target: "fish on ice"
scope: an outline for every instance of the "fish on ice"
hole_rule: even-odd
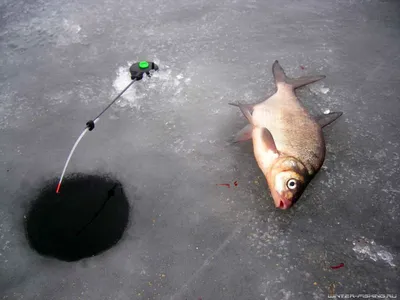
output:
[[[257,104],[228,103],[239,108],[250,123],[237,133],[234,142],[252,140],[254,156],[260,169],[265,177],[276,207],[282,209],[288,209],[299,199],[310,182],[321,168],[325,159],[326,149],[323,128],[333,122],[341,116],[343,112],[332,112],[314,117],[303,106],[295,94],[295,89],[315,82],[325,78],[325,75],[307,76],[296,78],[289,78],[277,60],[273,63],[272,71],[276,87],[276,91],[271,97]]]

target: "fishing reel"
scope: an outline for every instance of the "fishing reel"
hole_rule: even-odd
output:
[[[131,66],[129,70],[131,75],[131,79],[134,80],[138,81],[142,79],[144,74],[145,74],[149,77],[151,77],[151,71],[158,71],[159,68],[154,62],[142,61],[141,62],[135,63]]]
[[[93,130],[95,126],[96,119],[116,101],[126,90],[134,81],[139,81],[144,78],[143,77],[145,73],[150,79],[153,70],[154,71],[158,71],[159,69],[158,65],[157,65],[153,62],[145,61],[142,61],[135,63],[131,66],[129,70],[131,75],[131,80],[132,80],[131,84],[124,89],[114,100],[97,118],[93,120],[89,120],[86,124],[86,126],[90,132],[91,131]]]
[[[66,162],[55,193],[59,193],[60,186],[70,159],[76,147],[87,131],[92,131],[95,127],[96,122],[98,121],[100,117],[105,111],[111,107],[111,106],[135,81],[140,81],[143,77],[145,73],[150,79],[153,71],[158,71],[159,67],[153,62],[145,61],[141,61],[133,64],[129,69],[132,81],[123,89],[105,109],[94,119],[88,121],[84,130],[81,135],[77,140],[74,145],[68,157]]]

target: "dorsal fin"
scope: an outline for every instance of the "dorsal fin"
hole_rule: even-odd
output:
[[[293,89],[295,89],[311,83],[313,83],[320,80],[325,78],[327,76],[323,75],[309,76],[305,76],[297,78],[289,78],[285,73],[285,72],[279,63],[276,59],[273,65],[272,70],[273,74],[277,88],[283,84],[286,86],[290,86]]]

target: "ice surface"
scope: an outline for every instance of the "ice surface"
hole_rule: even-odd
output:
[[[400,57],[399,3],[395,1],[324,1],[310,0],[285,2],[274,0],[203,1],[163,0],[129,2],[125,0],[45,1],[5,0],[0,5],[0,163],[3,171],[0,176],[0,299],[194,299],[324,299],[334,281],[337,293],[399,293],[399,207],[400,147],[398,108]],[[68,171],[113,173],[123,183],[132,207],[132,222],[122,243],[106,253],[74,264],[65,263],[39,257],[26,243],[22,221],[34,189],[46,178],[59,176],[68,153],[87,121],[97,115],[129,82],[129,64],[145,59],[156,62],[161,71],[134,84],[83,139],[72,159]],[[313,112],[343,111],[343,115],[324,131],[328,147],[323,168],[292,210],[284,212],[275,209],[264,178],[254,159],[251,143],[231,145],[228,140],[248,122],[237,108],[229,106],[229,102],[258,103],[275,92],[271,67],[277,58],[289,77],[324,74],[326,79],[297,90],[299,100]],[[342,262],[345,267],[334,270],[329,267]],[[229,182],[230,188],[216,185]]]

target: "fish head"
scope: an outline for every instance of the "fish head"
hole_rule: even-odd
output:
[[[310,178],[304,165],[298,160],[292,157],[280,157],[271,168],[267,175],[267,181],[276,207],[284,210],[293,206],[301,196],[310,181]]]

